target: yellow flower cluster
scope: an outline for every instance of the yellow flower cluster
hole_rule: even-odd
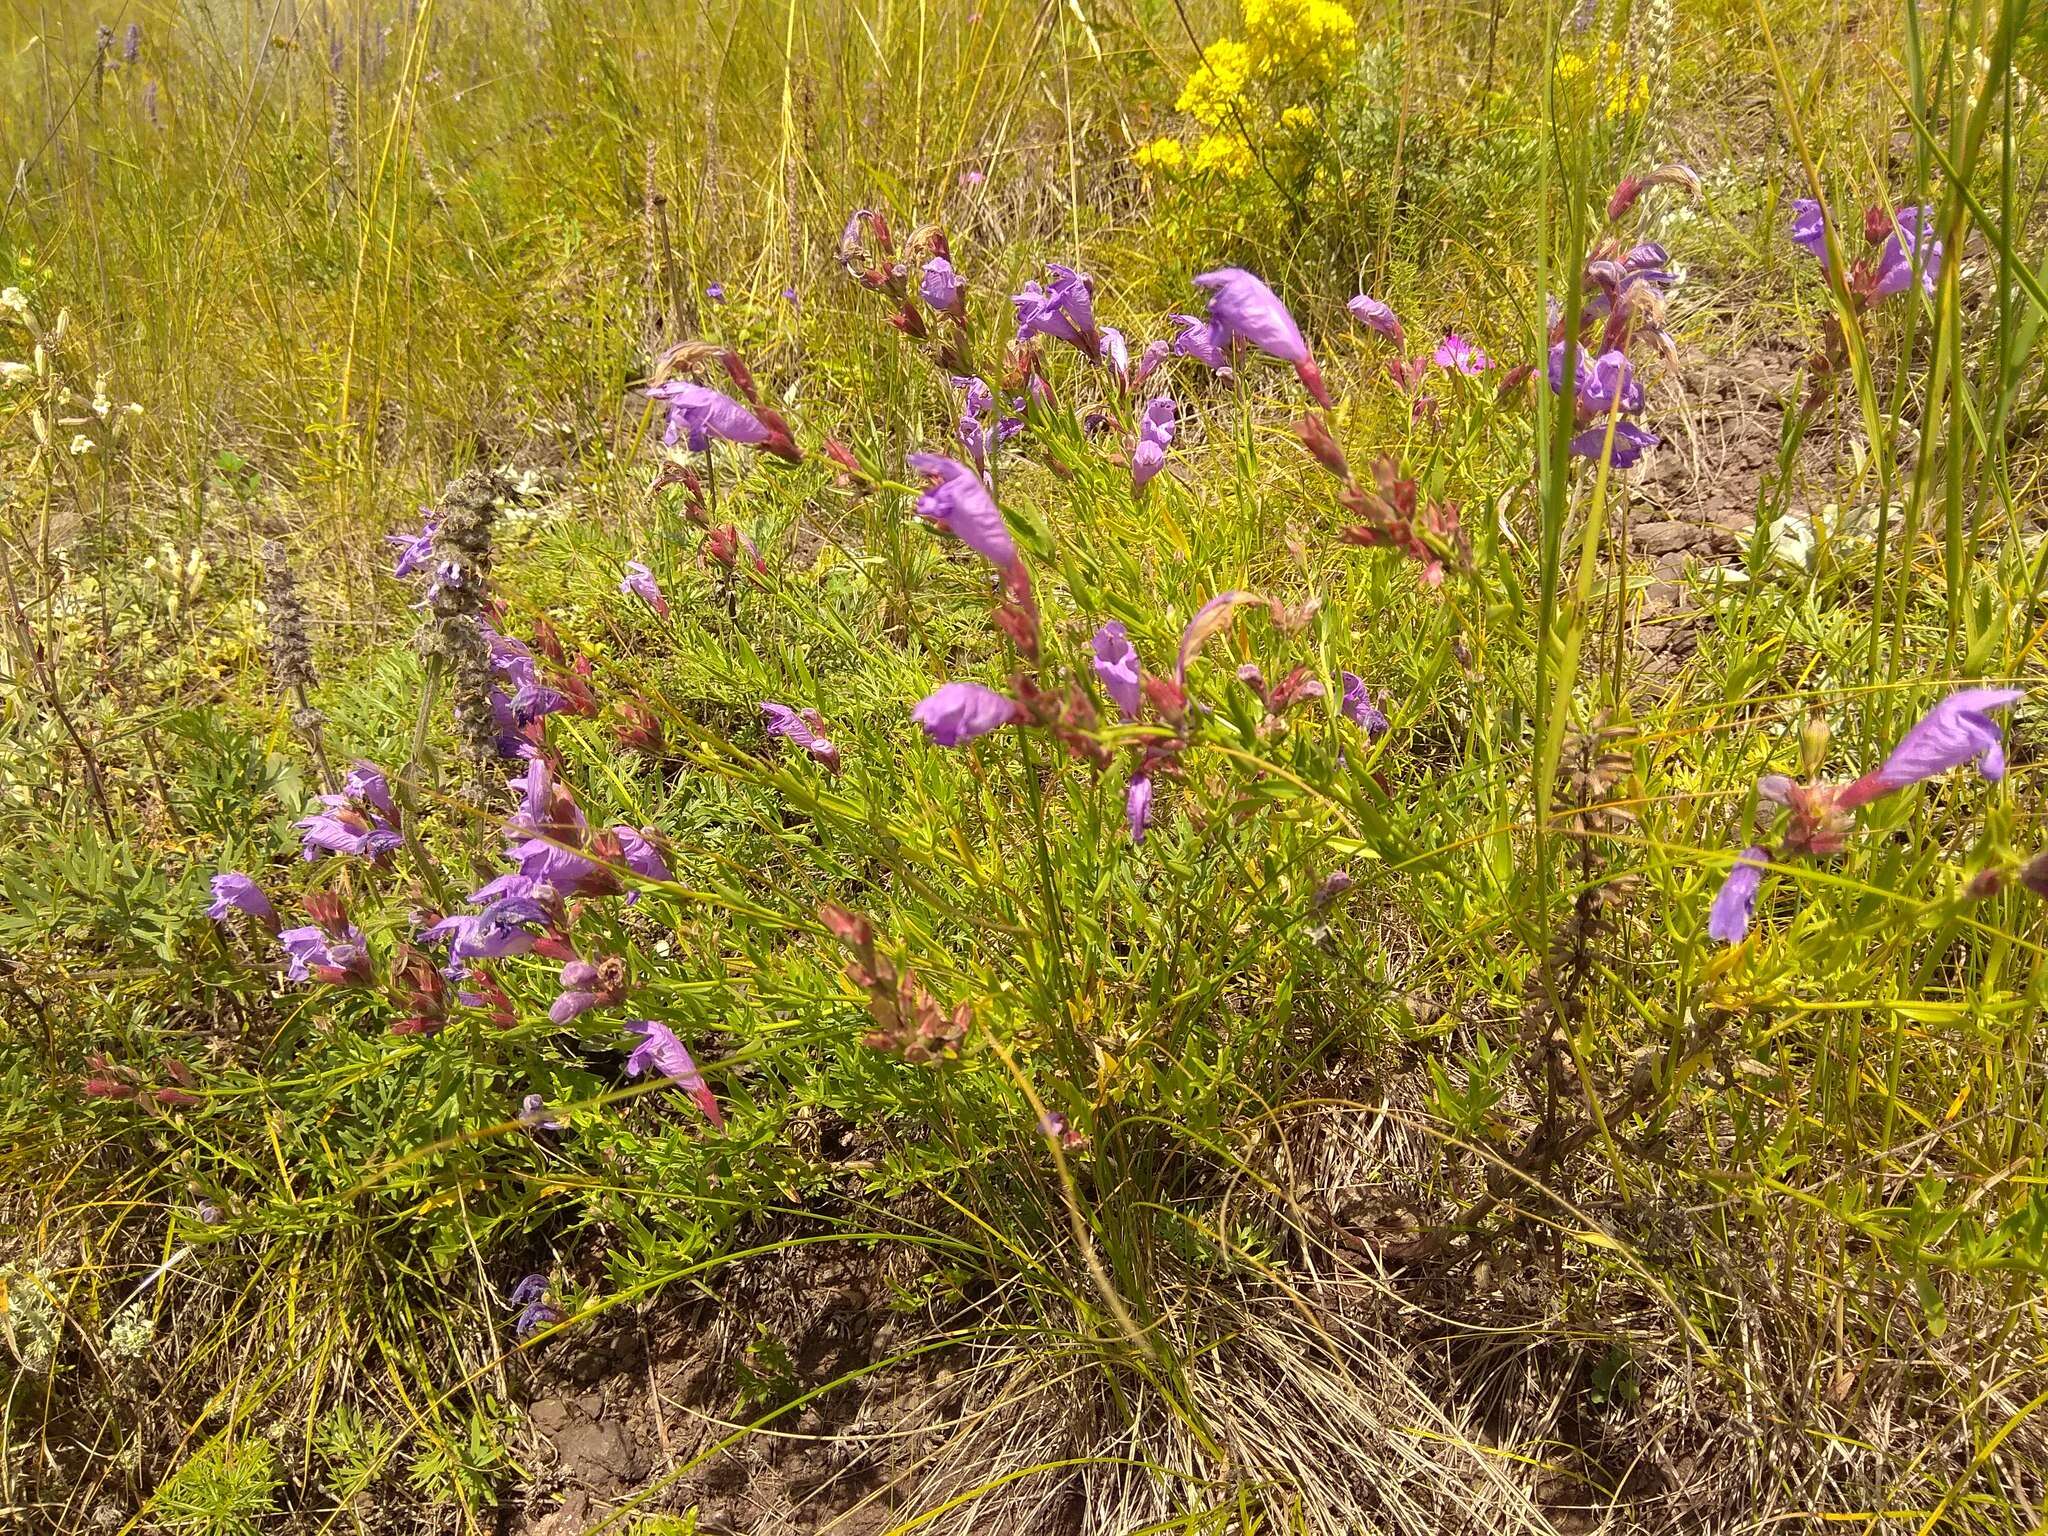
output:
[[[1155,139],[1136,150],[1133,161],[1144,171],[1170,175],[1185,172],[1236,180],[1252,173],[1259,161],[1252,145],[1277,129],[1298,154],[1319,121],[1318,108],[1302,100],[1316,101],[1343,75],[1357,51],[1356,26],[1352,13],[1336,0],[1241,0],[1245,38],[1221,38],[1205,48],[1201,63],[1187,81],[1175,105],[1210,131],[1188,147],[1168,138]]]
[[[1316,85],[1333,84],[1342,74],[1356,52],[1355,20],[1350,12],[1335,0],[1242,0],[1248,49],[1253,67],[1262,78],[1284,77]]]
[[[1241,103],[1252,74],[1250,54],[1245,43],[1232,39],[1219,39],[1205,50],[1202,64],[1189,78],[1176,104],[1176,110],[1188,113],[1206,126],[1214,127],[1224,122]]]
[[[1566,52],[1560,54],[1555,65],[1555,77],[1561,84],[1574,81],[1592,71],[1599,82],[1595,96],[1608,120],[1646,109],[1649,95],[1648,76],[1633,72],[1624,67],[1622,51],[1617,44],[1608,43],[1585,54]]]

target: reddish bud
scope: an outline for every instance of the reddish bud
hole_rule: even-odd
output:
[[[1322,465],[1341,480],[1348,480],[1350,476],[1348,461],[1331,431],[1324,417],[1309,412],[1295,423],[1296,433],[1309,453]]]

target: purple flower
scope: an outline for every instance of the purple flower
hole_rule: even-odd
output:
[[[564,1314],[545,1299],[546,1281],[544,1276],[536,1273],[527,1275],[516,1284],[508,1298],[508,1305],[522,1309],[515,1323],[515,1334],[522,1339],[544,1327],[564,1320]]]
[[[544,838],[535,838],[517,844],[507,852],[522,876],[537,883],[545,884],[564,894],[576,894],[595,887],[616,888],[604,868],[582,854]]]
[[[1369,737],[1384,733],[1389,727],[1388,719],[1374,703],[1362,678],[1347,670],[1342,672],[1343,690],[1340,713],[1366,732]]]
[[[1020,343],[1040,334],[1069,342],[1094,359],[1101,353],[1092,302],[1093,279],[1071,268],[1049,262],[1050,285],[1042,287],[1035,281],[1027,282],[1022,291],[1011,298],[1017,316],[1017,336]]]
[[[1340,868],[1333,871],[1320,883],[1312,894],[1310,904],[1312,911],[1321,912],[1351,889],[1354,882],[1347,870]]]
[[[1236,590],[1228,590],[1215,595],[1202,606],[1184,629],[1177,652],[1175,682],[1184,687],[1188,668],[1207,640],[1228,624],[1235,608],[1241,605],[1261,601],[1255,594]]]
[[[321,927],[312,925],[282,931],[277,937],[289,960],[287,979],[294,982],[315,980],[337,984],[366,983],[371,976],[366,942],[359,928],[350,923],[342,937],[334,937]]]
[[[723,1127],[724,1120],[716,1101],[686,1048],[666,1024],[655,1020],[640,1020],[627,1023],[627,1031],[642,1037],[629,1056],[626,1065],[627,1076],[636,1078],[651,1069],[661,1077],[672,1079],[685,1089],[715,1127]]]
[[[782,299],[795,306],[799,301],[799,295],[797,289],[793,287],[785,287],[781,292]]]
[[[216,922],[226,922],[231,912],[239,911],[257,920],[274,934],[279,930],[279,920],[274,908],[266,895],[251,877],[237,872],[221,872],[212,877],[211,886],[213,900],[206,914]]]
[[[552,837],[558,841],[581,843],[588,837],[587,819],[567,791],[556,786],[551,768],[544,759],[533,758],[520,778],[510,780],[510,786],[517,798],[516,808],[505,824],[505,836],[514,841],[535,837]]]
[[[1153,799],[1153,784],[1149,775],[1140,775],[1132,779],[1128,785],[1126,799],[1126,815],[1129,832],[1134,843],[1142,843],[1151,818]]]
[[[1297,365],[1309,362],[1310,352],[1290,312],[1267,285],[1253,274],[1240,268],[1223,268],[1196,277],[1193,282],[1210,293],[1209,318],[1229,339],[1241,341],[1284,362]]]
[[[432,542],[437,528],[430,515],[418,535],[392,534],[386,536],[386,541],[399,551],[393,570],[393,578],[404,579],[428,567],[432,560]]]
[[[1932,296],[1940,272],[1944,254],[1943,243],[1934,237],[1930,226],[1935,216],[1932,208],[1924,206],[1901,208],[1896,215],[1895,228],[1880,252],[1872,297],[1880,300],[1907,291],[1912,285],[1917,270],[1924,292]]]
[[[1175,404],[1170,397],[1160,396],[1148,402],[1141,414],[1138,425],[1137,442],[1133,450],[1131,464],[1134,490],[1141,490],[1164,465],[1166,452],[1174,437]]]
[[[969,169],[962,172],[958,179],[961,186],[967,188],[971,188],[981,185],[985,180],[985,175],[980,169]]]
[[[609,829],[620,845],[623,866],[647,881],[668,882],[674,878],[659,848],[651,839],[646,830],[618,823]],[[629,905],[638,893],[634,892],[628,898]]]
[[[1613,467],[1625,469],[1637,463],[1647,449],[1659,445],[1661,438],[1625,418],[1615,421],[1611,463]],[[1569,446],[1571,454],[1598,459],[1606,442],[1606,426],[1604,422],[1577,433],[1570,440]]]
[[[509,873],[497,877],[469,895],[468,900],[474,905],[483,906],[508,896],[528,896],[546,904],[556,899],[558,893],[543,881],[517,873]]]
[[[1214,370],[1223,371],[1230,367],[1233,342],[1229,333],[1219,323],[1184,314],[1173,314],[1168,319],[1176,326],[1176,333],[1170,345],[1173,353],[1191,358]]]
[[[399,834],[380,818],[373,818],[351,805],[345,796],[321,796],[322,801],[330,803],[330,808],[301,819],[297,824],[302,836],[303,857],[308,861],[317,860],[325,853],[377,861],[401,847],[402,840]]]
[[[1743,850],[1712,902],[1708,922],[1708,934],[1718,942],[1732,944],[1741,941],[1748,933],[1761,882],[1769,855],[1765,848],[1753,845]]]
[[[564,1128],[564,1123],[555,1117],[540,1093],[530,1093],[525,1096],[517,1119],[521,1125],[535,1131],[556,1131]]]
[[[608,980],[599,966],[580,959],[573,959],[564,964],[559,974],[559,993],[550,1006],[549,1017],[557,1026],[565,1026],[593,1008],[611,1005],[622,999],[621,978]]]
[[[825,733],[824,720],[813,710],[799,710],[774,701],[762,701],[759,706],[769,735],[781,737],[835,773],[841,767],[841,756],[836,746]]]
[[[964,300],[966,282],[956,274],[948,258],[935,255],[923,266],[919,290],[921,298],[932,309],[958,320],[964,320],[966,315]]]
[[[773,435],[770,428],[740,403],[714,389],[683,380],[676,380],[648,389],[649,398],[662,402],[668,410],[664,442],[670,446],[685,438],[690,451],[706,452],[712,439],[755,445],[767,443]]]
[[[1987,712],[2008,707],[2024,697],[2023,689],[1978,688],[1959,690],[1936,704],[1904,735],[1881,766],[1851,789],[1847,797],[1852,805],[1930,778],[1973,761],[1986,780],[1997,781],[2005,772],[2001,726]]]
[[[1361,293],[1347,302],[1347,310],[1360,324],[1390,340],[1398,347],[1404,344],[1404,331],[1400,321],[1390,306],[1372,296]]]
[[[1466,376],[1475,376],[1494,366],[1485,352],[1456,333],[1447,333],[1433,354],[1432,361],[1440,368]]]
[[[1816,199],[1795,199],[1792,205],[1794,215],[1790,231],[1791,240],[1819,261],[1824,272],[1827,268],[1826,215],[1823,207]]]
[[[538,933],[552,924],[552,914],[546,904],[530,895],[507,895],[492,901],[478,913],[447,916],[423,931],[422,938],[428,941],[450,940],[450,971],[459,972],[469,961],[508,958],[530,952]]]
[[[942,685],[916,705],[911,715],[937,746],[956,747],[1021,719],[1021,708],[1014,700],[979,683],[954,682]]]
[[[1007,571],[1016,565],[1020,555],[1000,512],[986,485],[970,467],[938,454],[908,454],[909,468],[933,479],[933,484],[918,498],[914,511],[958,538],[997,567]]]
[[[1141,387],[1164,362],[1170,353],[1170,344],[1163,338],[1158,338],[1148,343],[1142,351],[1135,368],[1129,376],[1128,387],[1135,389]]]
[[[1209,291],[1209,314],[1212,330],[1293,365],[1301,382],[1317,403],[1328,409],[1331,403],[1319,371],[1290,312],[1267,285],[1253,274],[1240,268],[1225,268],[1195,277],[1195,285]]]
[[[715,281],[707,285],[706,295],[712,302],[723,303],[726,298],[726,292],[722,283]]]
[[[1143,697],[1141,663],[1122,622],[1113,620],[1103,624],[1093,636],[1094,671],[1125,721],[1135,720],[1141,712]]]
[[[659,616],[666,617],[669,612],[669,606],[649,567],[638,561],[627,561],[624,568],[625,574],[619,589],[623,594],[638,597],[648,604]]]

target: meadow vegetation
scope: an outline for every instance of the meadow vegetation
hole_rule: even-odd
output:
[[[0,1528],[26,1532],[1253,1533],[2040,1529],[2048,1516],[2048,829],[2034,785],[2042,707],[2048,18],[2037,4],[1587,0],[1573,8],[1306,0],[668,5],[532,0],[92,8],[60,0],[0,20],[0,631]]]

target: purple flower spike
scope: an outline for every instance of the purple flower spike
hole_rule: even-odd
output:
[[[1040,334],[1071,343],[1092,358],[1099,357],[1101,348],[1092,303],[1093,279],[1071,268],[1049,262],[1047,270],[1053,281],[1045,287],[1034,281],[1025,283],[1023,290],[1013,297],[1020,343]]]
[[[1730,944],[1740,942],[1748,933],[1761,882],[1769,856],[1764,847],[1753,845],[1744,849],[1712,902],[1708,922],[1708,933],[1718,942]]]
[[[964,297],[967,283],[955,272],[948,258],[936,256],[926,262],[922,270],[919,292],[922,299],[929,307],[956,320],[964,320],[966,316]]]
[[[226,922],[232,912],[238,911],[252,917],[274,934],[278,932],[280,924],[273,905],[255,881],[248,875],[236,872],[222,872],[212,877],[211,886],[213,901],[207,909],[207,916],[217,922]]]
[[[955,460],[932,454],[909,454],[906,460],[912,470],[932,478],[933,483],[916,501],[915,512],[955,536],[1000,569],[1007,571],[1019,562],[1018,549],[987,486],[973,470]]]
[[[1439,344],[1431,360],[1440,368],[1466,376],[1475,376],[1492,367],[1493,363],[1486,353],[1457,333],[1448,333]]]
[[[1372,296],[1361,293],[1347,302],[1347,310],[1360,324],[1393,342],[1396,347],[1404,345],[1404,331],[1400,321],[1390,306]]]
[[[1129,832],[1134,843],[1142,843],[1151,818],[1153,799],[1153,785],[1149,774],[1132,778],[1128,786],[1126,800],[1126,815]]]
[[[637,1078],[650,1070],[684,1088],[715,1127],[723,1128],[724,1120],[716,1100],[698,1070],[688,1050],[666,1024],[655,1020],[640,1020],[627,1023],[627,1030],[642,1037],[629,1056],[626,1066],[628,1076]]]
[[[1974,762],[1985,779],[1995,781],[2003,777],[2005,769],[2001,727],[1987,712],[2011,706],[2025,696],[2022,689],[1981,688],[1960,690],[1937,703],[1905,734],[1880,768],[1846,792],[1845,799],[1854,805]]]
[[[661,617],[668,617],[669,606],[648,566],[638,561],[628,561],[623,569],[625,573],[619,589],[623,594],[640,598]]]
[[[1141,712],[1143,696],[1141,663],[1122,622],[1112,620],[1101,626],[1093,637],[1094,671],[1125,721],[1136,720]]]
[[[1641,413],[1645,403],[1644,391],[1628,358],[1621,351],[1607,351],[1587,365],[1583,360],[1577,387],[1579,404],[1590,414],[1604,416],[1617,407],[1623,414]]]
[[[1932,297],[1941,269],[1945,249],[1930,229],[1935,213],[1928,206],[1902,208],[1897,212],[1894,231],[1879,254],[1877,275],[1872,291],[1873,299],[1884,299],[1911,289],[1917,271],[1923,291]]]
[[[553,916],[545,903],[531,895],[506,895],[491,901],[478,913],[451,915],[425,929],[420,937],[429,942],[450,941],[450,969],[459,972],[469,961],[507,958],[528,953],[533,947],[538,931],[551,926]]]
[[[666,405],[668,421],[663,441],[670,446],[683,439],[692,452],[706,452],[712,439],[752,445],[766,444],[774,434],[769,427],[743,405],[714,389],[681,379],[649,388],[647,396]]]
[[[1364,682],[1359,676],[1347,670],[1342,672],[1343,691],[1340,713],[1366,732],[1370,738],[1389,730],[1389,720],[1373,702]]]
[[[1202,606],[1184,629],[1177,652],[1175,682],[1184,688],[1188,668],[1207,640],[1228,624],[1235,608],[1241,605],[1261,601],[1255,594],[1237,590],[1228,590],[1214,596]]]
[[[1173,353],[1191,358],[1216,371],[1227,370],[1231,365],[1232,337],[1219,323],[1184,314],[1176,314],[1168,317],[1177,329],[1170,346]]]
[[[1827,268],[1826,215],[1823,207],[1816,199],[1795,199],[1792,205],[1794,215],[1789,235],[1794,244],[1807,252],[1820,262],[1824,272]]]
[[[403,844],[400,835],[381,819],[374,819],[348,805],[342,796],[327,796],[322,799],[340,802],[333,808],[302,818],[297,824],[302,836],[303,857],[310,861],[331,854],[376,861],[395,851]]]
[[[979,683],[953,682],[941,686],[916,705],[911,715],[936,745],[950,748],[969,742],[1020,719],[1022,712],[1016,701]]]

